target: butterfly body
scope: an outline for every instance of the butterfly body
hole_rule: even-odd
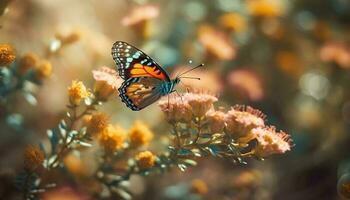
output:
[[[117,66],[120,77],[124,79],[124,81],[118,90],[122,101],[132,110],[137,111],[142,109],[153,103],[163,96],[167,95],[173,92],[176,85],[181,81],[177,78],[171,80],[165,70],[160,67],[156,62],[140,50],[125,42],[117,41],[112,45],[112,56]]]

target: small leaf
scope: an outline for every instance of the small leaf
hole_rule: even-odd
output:
[[[187,168],[187,166],[183,164],[178,164],[179,169],[184,172]]]
[[[211,138],[212,136],[212,134],[208,133],[204,133],[200,134],[200,137],[203,138]]]
[[[197,162],[193,160],[189,159],[186,159],[182,161],[187,165],[192,166],[196,166],[197,164]]]
[[[192,155],[193,154],[191,150],[187,149],[180,149],[177,153],[179,154],[177,155],[185,156]]]
[[[82,146],[87,147],[92,147],[92,144],[81,141],[78,141],[77,143]]]
[[[24,92],[23,95],[25,99],[26,99],[28,103],[35,106],[36,104],[37,106],[37,100],[34,96],[34,95],[29,92]]]

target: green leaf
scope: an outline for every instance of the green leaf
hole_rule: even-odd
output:
[[[188,156],[193,154],[193,152],[191,150],[187,149],[181,149],[176,153],[179,155],[184,156]]]
[[[200,134],[200,137],[203,138],[211,138],[212,136],[212,134],[210,133],[204,133]]]
[[[220,148],[218,146],[214,145],[210,145],[207,147],[205,148],[208,149],[210,153],[214,156],[219,156]]]
[[[51,154],[54,154],[56,152],[57,148],[57,147],[59,143],[60,138],[58,132],[57,134],[57,130],[53,129],[54,130],[49,129],[48,131],[47,129],[47,135],[49,139],[51,147]]]
[[[178,164],[179,169],[184,172],[187,168],[188,167],[184,164]]]
[[[196,166],[197,164],[198,163],[194,160],[189,159],[186,159],[182,161],[187,165],[192,166]]]
[[[34,95],[29,92],[24,92],[23,95],[25,99],[26,99],[28,103],[34,106],[37,105],[37,100],[35,96],[34,98]]]

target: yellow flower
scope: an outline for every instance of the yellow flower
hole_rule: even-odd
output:
[[[101,132],[107,128],[109,124],[109,117],[104,113],[95,113],[95,114],[85,117],[84,120],[87,126],[87,132],[92,135],[94,135]]]
[[[100,136],[99,140],[100,144],[104,147],[105,151],[112,153],[115,152],[115,151],[123,148],[124,142],[126,138],[126,131],[122,128],[118,126],[114,126],[110,125],[102,131],[99,136]]]
[[[248,170],[240,173],[233,181],[233,186],[236,188],[245,188],[254,187],[260,184],[261,182],[261,173],[258,171],[252,170]]]
[[[229,13],[222,15],[219,19],[219,23],[225,28],[232,31],[238,32],[242,32],[247,29],[246,28],[247,24],[245,18],[241,15],[237,13]]]
[[[47,78],[51,75],[52,71],[52,66],[50,62],[46,60],[42,60],[38,65],[35,70],[37,78],[40,80],[45,79],[43,78]]]
[[[149,144],[150,142],[153,138],[153,134],[152,132],[147,125],[139,121],[136,121],[134,125],[131,129],[129,134],[130,142],[132,146],[140,146]]]
[[[15,54],[15,50],[14,49],[11,45],[5,44],[0,44],[0,66],[3,66],[11,64],[15,59],[16,58]]]
[[[278,0],[249,0],[247,4],[250,14],[254,16],[274,17],[280,16],[283,14],[284,10],[280,1]]]
[[[204,194],[208,193],[208,187],[207,185],[203,180],[199,179],[194,179],[193,181],[192,179],[191,188],[191,192],[199,195],[206,195]]]
[[[208,119],[208,123],[211,133],[218,133],[222,132],[225,126],[225,113],[221,111],[216,111],[212,110],[206,113],[206,118]]]
[[[153,167],[155,165],[156,157],[152,152],[148,151],[144,151],[139,153],[136,155],[136,158],[138,165],[141,169],[145,169]]]
[[[23,74],[27,73],[29,69],[35,68],[39,61],[39,57],[34,53],[30,53],[32,52],[25,54],[20,60],[19,64],[18,73],[23,75]]]
[[[68,93],[70,102],[75,105],[79,105],[81,101],[82,100],[90,96],[90,93],[83,83],[84,82],[74,80],[71,85],[68,89]]]
[[[33,171],[36,169],[43,163],[44,159],[44,155],[42,151],[38,148],[33,146],[29,146],[25,149],[24,158],[24,168],[28,171]]]

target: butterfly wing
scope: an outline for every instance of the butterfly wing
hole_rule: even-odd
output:
[[[152,59],[143,52],[137,48],[125,42],[118,41],[113,44],[112,49],[112,56],[117,66],[120,77],[127,81],[129,78],[144,77],[149,77],[157,79],[164,81],[170,81],[168,74]]]
[[[124,103],[131,109],[135,111],[141,110],[142,109],[153,103],[159,99],[162,96],[160,86],[162,82],[158,79],[150,77],[136,77],[132,78],[129,78],[123,82],[123,83],[119,89],[119,95]]]

